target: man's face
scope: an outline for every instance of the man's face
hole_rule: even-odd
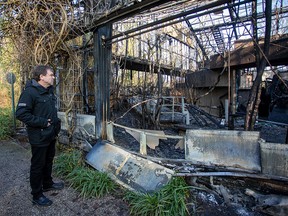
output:
[[[47,74],[45,75],[40,75],[40,78],[44,85],[48,87],[53,85],[55,77],[53,71],[52,72],[49,68],[47,71]]]

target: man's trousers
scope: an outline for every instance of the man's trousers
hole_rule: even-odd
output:
[[[31,145],[32,154],[30,172],[30,185],[32,190],[31,193],[34,196],[32,197],[37,199],[37,198],[42,195],[42,188],[45,187],[47,188],[53,184],[52,175],[52,169],[53,161],[55,154],[55,146],[56,140],[54,140],[50,142],[49,146],[44,147],[40,147],[33,145]]]

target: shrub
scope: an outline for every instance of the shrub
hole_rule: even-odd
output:
[[[12,135],[13,131],[13,121],[11,113],[11,110],[7,108],[0,108],[0,140],[6,139],[10,136]]]
[[[101,197],[110,192],[114,191],[116,186],[114,182],[110,179],[106,173],[102,173],[87,167],[79,167],[75,169],[69,174],[68,174],[67,178],[73,188],[74,188],[81,193],[79,194],[85,197]]]
[[[110,179],[106,173],[102,173],[90,168],[85,165],[81,151],[77,150],[71,150],[62,153],[55,158],[54,169],[56,174],[65,178],[70,184],[74,188],[84,197],[99,197],[103,196],[108,193],[115,190],[116,184]]]
[[[84,162],[83,157],[81,151],[75,150],[71,150],[71,149],[65,151],[56,157],[55,156],[54,169],[56,175],[66,178],[69,173],[70,173],[76,168],[84,165]]]
[[[142,193],[127,192],[125,199],[129,202],[130,206],[130,210],[132,215],[150,216],[180,215],[189,215],[186,205],[186,201],[188,197],[189,193],[189,188],[183,178],[178,177],[172,179],[170,183],[165,186],[160,190],[152,194]]]

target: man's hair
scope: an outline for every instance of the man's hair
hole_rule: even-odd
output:
[[[34,79],[38,82],[40,79],[40,75],[44,75],[44,76],[46,75],[48,70],[54,71],[53,70],[50,66],[44,65],[37,65],[39,66],[35,66],[32,72],[32,78]]]

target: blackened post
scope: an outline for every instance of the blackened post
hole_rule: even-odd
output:
[[[106,139],[107,134],[106,133],[106,122],[110,120],[110,85],[111,63],[111,46],[105,46],[104,39],[108,37],[111,37],[112,33],[112,24],[107,24],[98,28],[93,32],[94,36],[93,41],[94,39],[94,48],[93,52],[94,58],[94,69],[95,103],[95,133],[96,139]]]

